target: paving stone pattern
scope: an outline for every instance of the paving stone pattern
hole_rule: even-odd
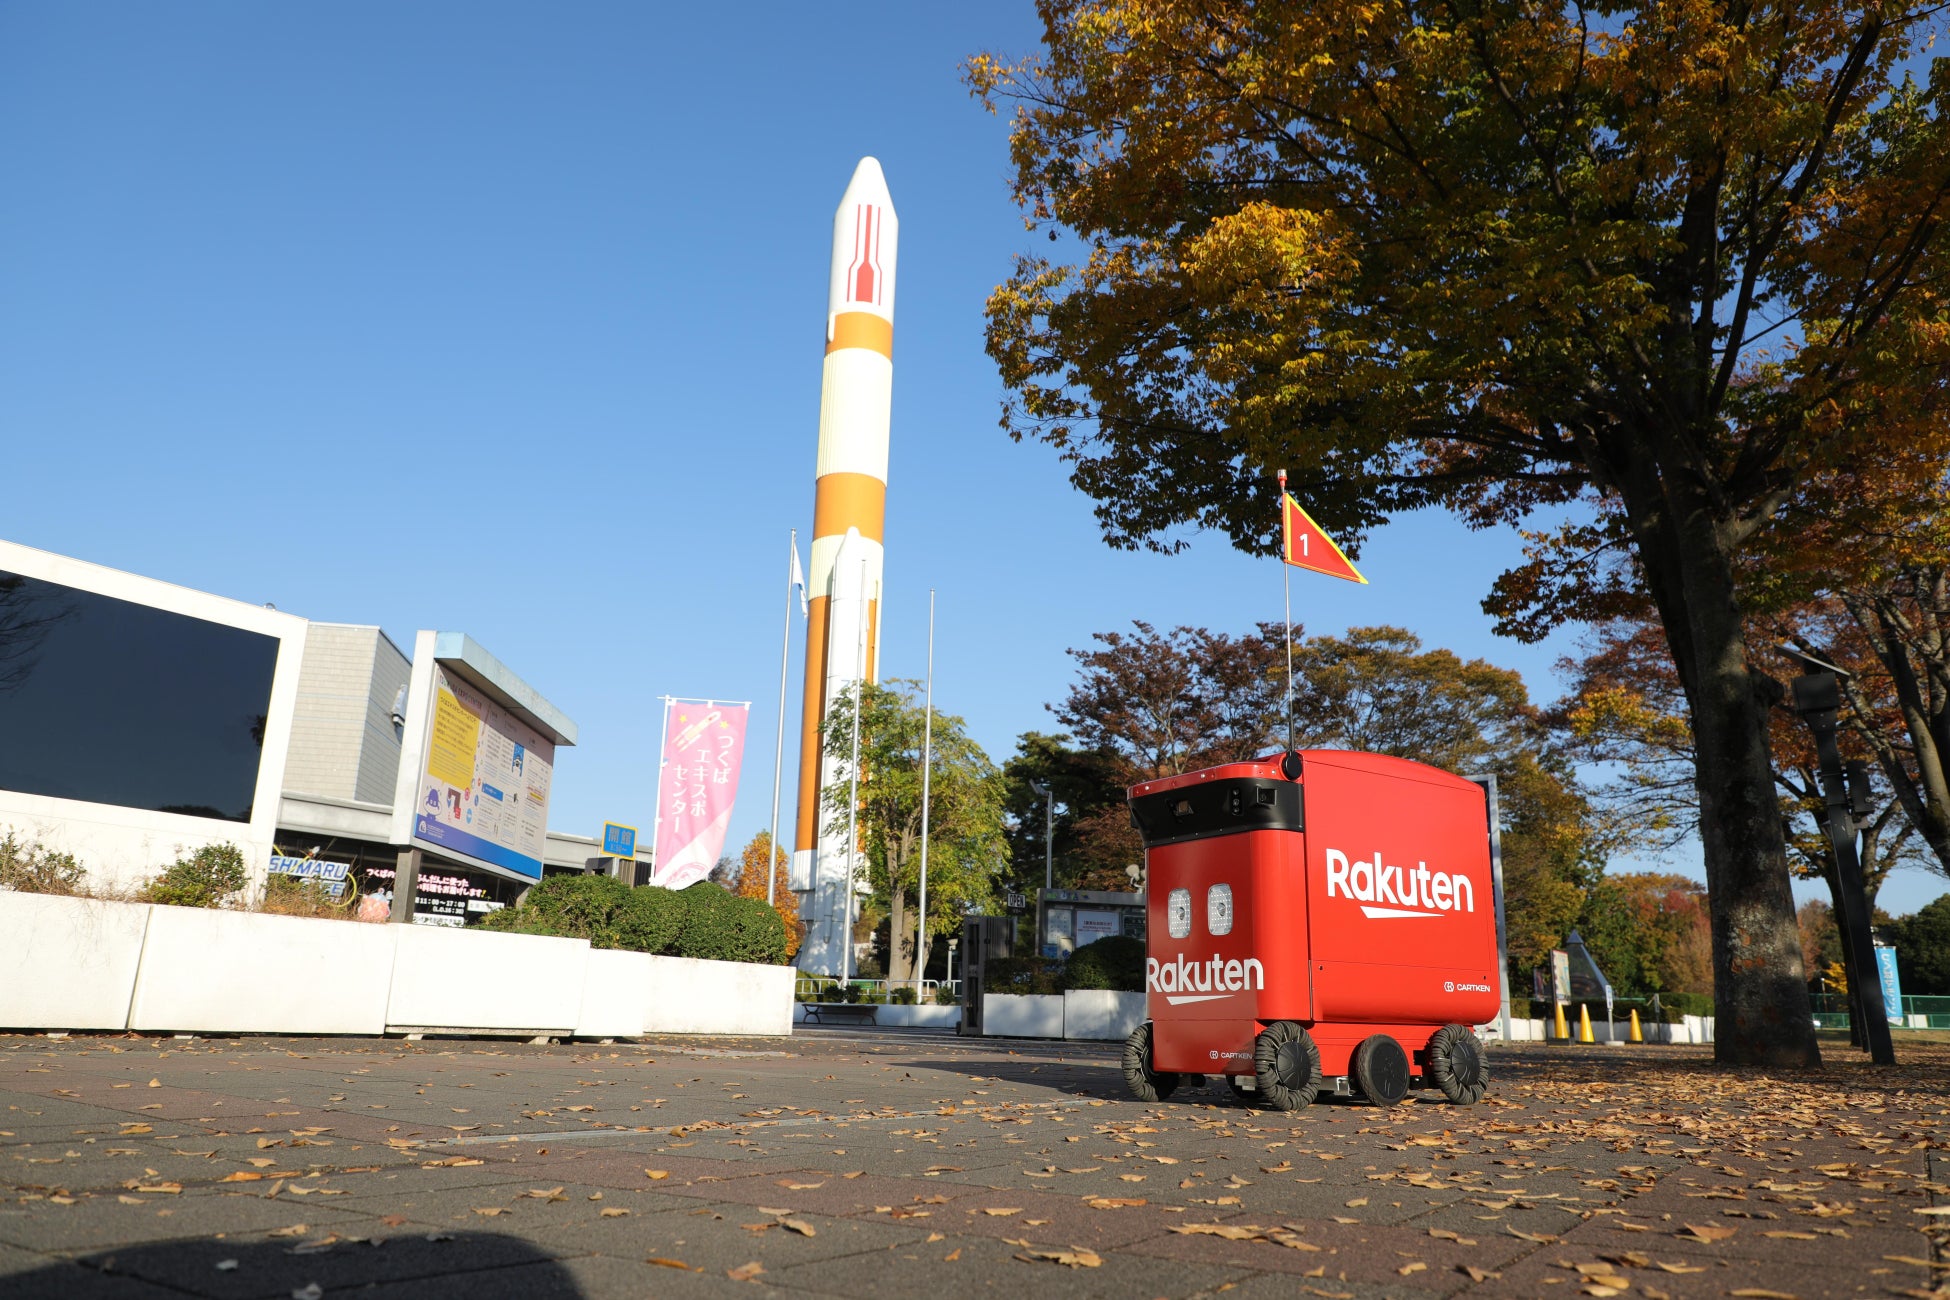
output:
[[[1716,1068],[1699,1049],[1500,1047],[1487,1101],[1460,1109],[1427,1092],[1390,1111],[1343,1099],[1293,1114],[1253,1109],[1220,1084],[1186,1089],[1162,1106],[1128,1100],[1110,1047],[844,1029],[771,1040],[660,1040],[609,1047],[444,1041],[0,1037],[0,1297],[88,1297],[610,1297],[782,1293],[931,1300],[968,1295],[1293,1297],[1578,1296],[1706,1297],[1931,1296],[1950,1270],[1945,1084],[1950,1048],[1911,1045],[1897,1071],[1874,1071],[1840,1046],[1819,1074],[1784,1078]]]

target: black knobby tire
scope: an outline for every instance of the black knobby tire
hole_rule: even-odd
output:
[[[1352,1068],[1357,1086],[1372,1104],[1389,1107],[1399,1104],[1408,1094],[1411,1076],[1411,1067],[1407,1054],[1393,1038],[1384,1034],[1376,1034],[1363,1041],[1353,1055]]]
[[[1179,1085],[1180,1077],[1177,1073],[1156,1071],[1152,1064],[1152,1024],[1148,1021],[1139,1025],[1126,1039],[1122,1060],[1124,1077],[1130,1092],[1140,1101],[1160,1102],[1169,1098]]]
[[[1438,1030],[1428,1043],[1426,1074],[1452,1104],[1469,1105],[1476,1103],[1486,1094],[1489,1081],[1489,1070],[1481,1044],[1470,1029],[1459,1024],[1449,1024]]]
[[[1322,1083],[1321,1054],[1305,1027],[1291,1021],[1276,1021],[1269,1025],[1256,1037],[1254,1045],[1255,1083],[1259,1102],[1264,1107],[1290,1111],[1302,1109],[1312,1103]]]

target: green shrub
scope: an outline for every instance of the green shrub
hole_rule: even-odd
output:
[[[1123,936],[1107,936],[1076,950],[1065,965],[1060,982],[1064,990],[1088,990],[1143,991],[1146,948],[1143,941]]]
[[[244,888],[249,874],[243,856],[237,845],[226,843],[202,847],[186,858],[179,859],[148,885],[141,895],[141,901],[169,905],[213,908]]]
[[[632,888],[606,875],[551,875],[529,891],[522,904],[490,914],[481,924],[491,930],[587,939],[594,947],[717,960],[780,964],[786,962],[786,935],[779,914],[761,900],[740,898],[707,881],[678,892],[654,886]]]
[[[680,929],[668,951],[669,955],[702,959],[777,964],[785,963],[786,941],[784,926],[776,911],[762,900],[742,898],[708,882],[700,882],[676,894],[684,903]]]
[[[934,991],[933,1000],[936,1005],[959,1006],[962,1002],[962,995],[945,982],[938,985]]]
[[[1684,1015],[1710,1017],[1714,1015],[1713,997],[1709,994],[1691,993],[1660,993],[1660,999],[1663,1018],[1667,1023],[1679,1023]]]
[[[1063,964],[1060,960],[1035,956],[991,958],[984,974],[984,992],[990,994],[1060,994],[1063,990],[1061,982]]]
[[[80,891],[85,870],[72,855],[46,850],[36,843],[19,841],[11,831],[0,838],[0,889],[32,893],[71,895]]]
[[[917,989],[909,984],[893,988],[889,996],[889,1002],[898,1005],[916,1005],[919,1000]]]

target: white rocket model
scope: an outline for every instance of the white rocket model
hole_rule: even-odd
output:
[[[813,924],[801,953],[802,968],[825,973],[840,973],[857,847],[847,843],[845,829],[829,830],[825,793],[846,769],[846,750],[822,753],[821,730],[832,704],[858,681],[877,681],[892,377],[893,314],[898,223],[879,163],[869,156],[859,162],[835,214],[819,421],[815,515],[807,589],[810,594],[799,791],[792,877],[795,888],[813,891],[807,912]]]

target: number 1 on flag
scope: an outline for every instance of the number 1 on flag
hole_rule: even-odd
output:
[[[1283,559],[1286,564],[1334,577],[1367,585],[1367,580],[1355,567],[1337,545],[1304,510],[1293,496],[1282,488],[1282,517]],[[1312,542],[1320,541],[1320,555],[1314,556]]]

